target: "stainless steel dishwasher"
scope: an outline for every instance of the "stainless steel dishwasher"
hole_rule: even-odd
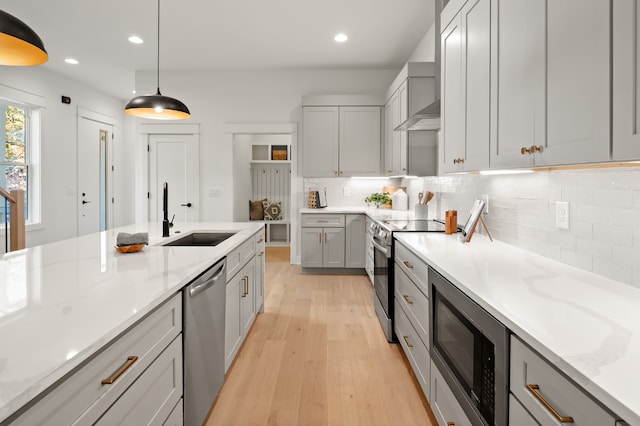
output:
[[[216,398],[224,380],[225,357],[224,353],[225,337],[226,262],[226,257],[208,269],[183,289],[184,386],[184,425],[189,426],[201,426]]]

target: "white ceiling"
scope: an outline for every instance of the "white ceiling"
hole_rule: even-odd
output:
[[[341,69],[368,68],[400,68],[433,23],[433,0],[191,0],[175,1],[161,0],[160,78],[162,87],[162,71],[308,68]],[[40,35],[49,53],[49,61],[43,66],[87,83],[122,99],[130,99],[136,71],[156,70],[157,29],[157,0],[21,0],[4,3],[2,8],[25,22]],[[350,38],[347,43],[339,44],[332,40],[337,32],[345,32]],[[135,33],[146,41],[141,45],[133,45],[126,40]],[[75,57],[81,64],[73,66],[63,63],[66,57]]]

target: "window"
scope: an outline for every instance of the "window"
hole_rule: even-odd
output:
[[[0,137],[4,142],[0,148],[0,186],[8,191],[19,189],[25,190],[25,217],[27,222],[33,222],[38,213],[33,210],[33,169],[32,165],[33,155],[32,151],[37,151],[33,136],[36,132],[32,120],[39,117],[37,113],[33,114],[37,109],[24,105],[0,99],[0,116],[5,124],[0,129]],[[9,207],[7,202],[1,202],[0,207],[0,227],[4,227],[5,219],[8,219]]]

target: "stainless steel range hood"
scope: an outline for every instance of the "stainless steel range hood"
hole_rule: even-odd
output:
[[[435,0],[434,3],[435,8],[434,25],[435,51],[434,58],[435,66],[434,73],[435,77],[434,81],[435,87],[435,98],[431,100],[425,100],[426,106],[418,111],[394,129],[396,131],[425,130],[430,130],[434,131],[440,129],[440,59],[441,42],[440,38],[441,24],[441,20],[440,16],[443,8],[443,0]]]
[[[414,114],[394,129],[396,131],[419,130],[440,130],[440,99],[437,99],[432,103]]]

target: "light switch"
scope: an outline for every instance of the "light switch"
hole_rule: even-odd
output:
[[[218,187],[210,187],[208,190],[208,196],[211,197],[220,197],[220,188]]]

